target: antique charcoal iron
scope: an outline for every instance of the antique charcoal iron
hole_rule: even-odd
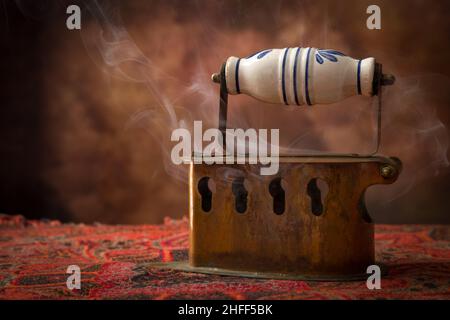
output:
[[[396,180],[401,170],[401,162],[397,158],[377,156],[381,134],[381,86],[394,84],[394,76],[383,74],[381,65],[372,58],[357,60],[334,50],[321,50],[314,48],[286,48],[264,50],[246,58],[229,57],[223,65],[220,72],[211,76],[213,81],[220,84],[219,128],[226,143],[227,113],[228,95],[244,93],[264,102],[292,105],[308,105],[333,103],[354,95],[378,96],[378,129],[376,150],[372,154],[362,155],[353,154],[280,156],[278,174],[274,176],[261,176],[254,173],[259,164],[208,164],[192,161],[190,165],[190,239],[189,262],[172,262],[171,267],[188,271],[254,277],[317,280],[353,280],[367,277],[367,266],[375,264],[374,235],[374,225],[366,209],[364,195],[367,188],[375,184],[390,184]],[[209,180],[215,181],[215,191],[210,188]],[[229,172],[225,179],[224,172]]]

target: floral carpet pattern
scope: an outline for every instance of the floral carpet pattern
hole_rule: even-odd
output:
[[[64,224],[57,221],[30,221],[20,216],[0,215],[0,299],[450,299],[450,226],[428,225],[376,225],[376,244],[377,260],[390,268],[388,274],[381,279],[381,290],[368,290],[365,281],[341,282],[325,282],[255,279],[226,276],[198,274],[151,267],[151,263],[183,260],[187,259],[188,235],[188,219],[174,220],[168,219],[161,225],[104,225]],[[78,265],[81,270],[81,289],[69,290],[66,285],[67,275],[66,270],[69,265]]]

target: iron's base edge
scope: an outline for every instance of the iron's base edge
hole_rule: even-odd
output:
[[[190,265],[188,261],[175,261],[173,262],[161,262],[149,263],[148,267],[152,268],[169,269],[186,272],[227,276],[232,276],[250,278],[272,279],[287,280],[316,281],[327,281],[331,282],[344,281],[356,281],[367,280],[370,275],[366,273],[342,275],[321,275],[299,274],[278,273],[262,272],[252,272],[219,268],[207,267],[194,267]],[[388,271],[387,267],[384,265],[377,264],[381,270],[381,275],[386,275]]]

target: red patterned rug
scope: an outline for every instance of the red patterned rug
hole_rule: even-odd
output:
[[[313,282],[281,280],[252,279],[227,276],[196,274],[165,269],[148,268],[150,262],[183,260],[187,258],[188,234],[188,223],[186,219],[180,220],[167,219],[163,225],[118,226],[104,225],[63,224],[57,221],[29,221],[20,216],[0,215],[0,299],[7,299],[450,299],[450,226],[403,225],[399,226],[377,225],[376,230],[376,240],[377,260],[389,267],[389,275],[382,277],[381,290],[368,290],[364,282]],[[76,264],[81,268],[81,289],[68,290],[66,286],[66,267]]]

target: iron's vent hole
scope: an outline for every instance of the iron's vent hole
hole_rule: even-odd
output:
[[[359,200],[358,205],[358,209],[364,221],[368,223],[372,223],[373,222],[368,212],[365,202],[365,192],[363,192]]]
[[[322,214],[324,206],[323,204],[328,193],[328,184],[323,180],[316,178],[311,179],[307,186],[307,193],[311,200],[311,210],[314,215],[318,216]]]
[[[281,178],[275,178],[270,182],[269,187],[269,192],[273,198],[273,211],[278,215],[280,215],[284,213],[285,209],[285,191],[282,186],[281,182]]]
[[[244,184],[244,178],[240,177],[235,179],[234,180],[232,184],[232,190],[233,194],[235,197],[235,210],[239,213],[244,213],[247,209],[247,200],[248,192]]]
[[[201,205],[202,209],[204,212],[208,212],[211,210],[212,206],[212,192],[210,188],[210,178],[208,177],[204,177],[199,180],[198,185],[198,190],[201,196]]]

